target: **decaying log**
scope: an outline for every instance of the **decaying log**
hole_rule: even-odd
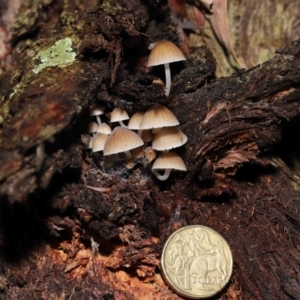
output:
[[[212,53],[204,46],[193,49],[185,62],[180,62],[171,69],[174,73],[170,98],[165,98],[162,85],[153,83],[161,75],[162,69],[149,69],[146,65],[149,43],[162,38],[177,41],[176,27],[171,18],[166,3],[111,0],[94,3],[90,1],[81,5],[72,1],[41,1],[34,5],[26,1],[22,3],[20,15],[32,16],[30,21],[19,17],[13,27],[13,68],[2,74],[0,112],[0,247],[1,251],[0,286],[0,299],[57,299],[181,299],[163,283],[159,268],[159,259],[164,241],[176,229],[189,224],[200,224],[212,227],[224,236],[232,249],[234,260],[234,272],[231,282],[221,295],[221,299],[300,299],[300,259],[298,253],[300,245],[299,184],[297,161],[299,144],[298,138],[300,103],[300,39],[277,52],[273,59],[248,70],[241,70],[229,77],[214,79],[216,65]],[[126,109],[131,115],[140,109],[144,111],[152,105],[164,104],[178,117],[181,129],[188,137],[188,143],[177,151],[187,164],[188,173],[173,173],[166,182],[160,182],[151,174],[147,160],[139,159],[131,170],[121,164],[106,165],[101,156],[93,155],[84,149],[90,109],[96,102],[106,110],[106,120],[115,106]]]

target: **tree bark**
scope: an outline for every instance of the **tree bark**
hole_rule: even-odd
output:
[[[149,299],[181,299],[167,287],[160,274],[159,260],[164,241],[173,231],[185,225],[200,224],[211,227],[223,235],[230,245],[234,260],[234,270],[231,282],[219,296],[223,299],[300,299],[299,216],[299,141],[298,136],[300,104],[300,39],[276,52],[273,58],[262,64],[223,78],[215,79],[216,62],[211,51],[206,46],[194,47],[185,61],[173,66],[171,97],[165,98],[163,86],[152,82],[163,76],[163,68],[147,68],[148,44],[162,38],[178,42],[176,27],[167,2],[130,0],[89,1],[85,2],[44,0],[40,1],[23,1],[12,29],[12,64],[9,65],[9,48],[6,53],[1,76],[0,107],[0,246],[1,251],[0,286],[0,299]],[[166,182],[160,182],[153,176],[145,159],[138,159],[131,170],[121,163],[107,166],[101,157],[86,151],[83,141],[87,140],[87,125],[90,120],[89,111],[96,103],[107,112],[103,119],[109,122],[109,114],[116,106],[126,109],[130,115],[140,110],[145,111],[152,105],[163,104],[173,111],[180,123],[180,128],[188,137],[188,143],[177,151],[187,165],[187,174],[174,172]]]

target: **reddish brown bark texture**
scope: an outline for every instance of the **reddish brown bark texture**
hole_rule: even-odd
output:
[[[153,84],[153,80],[163,76],[160,69],[149,70],[145,65],[149,43],[164,38],[177,42],[176,27],[171,19],[166,2],[127,0],[102,2],[42,1],[36,8],[35,20],[23,33],[16,25],[14,33],[13,68],[4,69],[1,82],[0,175],[0,229],[1,264],[0,273],[0,299],[113,299],[181,299],[167,288],[160,275],[159,260],[164,241],[176,229],[188,224],[200,224],[212,227],[226,238],[233,252],[234,270],[231,282],[219,296],[223,299],[299,299],[300,248],[299,185],[297,163],[299,158],[300,64],[300,40],[278,51],[274,59],[248,70],[242,70],[228,78],[214,79],[215,61],[210,51],[204,47],[192,49],[186,61],[174,67],[173,83],[170,97],[166,99],[161,85]],[[175,173],[164,184],[153,177],[145,160],[138,160],[134,168],[129,170],[121,164],[103,168],[101,158],[88,153],[81,142],[89,120],[89,108],[95,103],[102,105],[108,114],[116,106],[126,109],[131,115],[156,103],[162,103],[171,109],[179,119],[182,131],[188,136],[188,144],[178,151],[186,163],[189,171],[185,174]],[[47,68],[35,75],[31,69],[38,63],[32,58],[40,50],[67,36],[71,37],[76,54],[76,61],[62,68],[57,67]],[[21,12],[30,11],[32,3],[24,1]],[[109,189],[102,193],[86,187],[85,183],[90,186]]]

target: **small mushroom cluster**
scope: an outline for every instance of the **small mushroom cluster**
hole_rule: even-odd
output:
[[[154,161],[151,170],[156,177],[160,180],[165,180],[169,177],[171,170],[186,171],[186,166],[180,157],[174,152],[169,150],[186,144],[187,136],[178,129],[179,122],[173,113],[168,109],[161,105],[155,105],[146,112],[138,112],[129,119],[127,112],[119,108],[115,108],[111,113],[110,119],[110,123],[119,123],[119,125],[112,130],[108,124],[102,123],[100,115],[106,114],[101,107],[95,107],[91,112],[91,116],[95,116],[96,121],[89,124],[88,131],[91,136],[87,148],[92,150],[92,152],[99,152],[103,151],[103,156],[110,156],[113,158],[119,158],[123,153],[126,157],[126,164],[128,167],[132,166],[135,158],[140,158],[145,157],[150,165]],[[148,59],[148,67],[164,64],[166,78],[165,95],[169,96],[171,85],[171,77],[169,64],[177,61],[186,60],[180,49],[174,44],[166,40],[162,40],[154,44]],[[157,150],[162,152],[156,160]],[[124,120],[129,120],[128,126],[124,125]],[[164,170],[163,174],[159,174],[158,170]]]
[[[110,126],[101,122],[100,115],[104,114],[103,110],[96,108],[91,112],[91,116],[95,116],[98,121],[89,123],[89,133],[92,134],[88,148],[91,148],[93,152],[103,151],[103,156],[126,154],[127,166],[133,163],[133,159],[145,157],[150,164],[154,161],[151,170],[156,177],[160,180],[167,180],[172,170],[187,171],[186,167],[182,159],[175,152],[170,150],[184,145],[187,141],[187,136],[178,128],[179,122],[173,113],[163,105],[154,105],[145,112],[136,112],[130,119],[127,112],[117,107],[112,111],[110,121],[111,123],[118,122],[120,126],[118,126],[111,130]],[[129,119],[128,126],[122,122]],[[159,170],[164,170],[163,174],[158,173]],[[156,158],[158,150],[161,154]]]

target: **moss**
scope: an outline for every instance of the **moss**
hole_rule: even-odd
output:
[[[106,1],[102,1],[104,2],[101,4],[101,10],[107,14],[114,15],[118,14],[122,9],[122,7],[116,2],[115,1],[112,5],[112,1],[110,0]]]
[[[76,56],[76,54],[73,49],[72,46],[72,41],[71,39],[67,37],[58,41],[52,46],[46,49],[41,50],[34,58],[35,59],[40,61],[39,65],[35,68],[34,67],[33,72],[37,74],[42,70],[47,67],[57,66],[62,67],[74,61]]]
[[[33,32],[36,29],[38,21],[39,16],[39,12],[45,7],[49,5],[54,1],[52,0],[23,0],[20,8],[16,17],[16,21],[12,24],[11,28],[11,32],[12,30],[14,36],[21,36],[24,34],[28,34],[29,32]]]
[[[75,19],[73,15],[74,14],[68,13],[70,12],[63,11],[61,14],[60,19],[63,25],[65,26],[69,26],[73,24],[75,24]]]

